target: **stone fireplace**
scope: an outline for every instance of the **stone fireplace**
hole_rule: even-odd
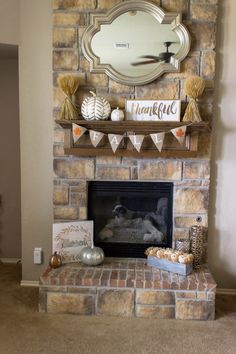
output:
[[[56,174],[61,176],[55,180],[54,195],[54,201],[55,205],[54,212],[56,221],[82,220],[88,218],[88,190],[89,182],[122,182],[151,184],[155,183],[158,185],[163,184],[164,186],[171,185],[173,190],[172,219],[170,225],[171,230],[172,244],[179,238],[188,238],[190,226],[195,224],[198,217],[200,216],[202,221],[201,223],[207,230],[208,220],[208,210],[209,188],[210,171],[209,160],[201,159],[181,160],[183,159],[158,159],[154,160],[132,159],[113,157],[81,158],[62,157],[55,159],[54,164]],[[205,247],[205,255],[207,250],[207,234],[206,232]],[[168,246],[171,246],[170,235],[168,241]],[[111,203],[116,205],[116,201],[114,198]],[[109,205],[110,210],[113,207]],[[135,174],[135,178],[131,177]]]
[[[214,310],[215,284],[207,268],[185,277],[161,271],[151,271],[140,257],[143,250],[142,246],[134,255],[132,260],[120,258],[128,255],[118,251],[117,255],[108,250],[111,242],[95,238],[95,242],[107,248],[108,256],[120,256],[114,260],[108,257],[102,266],[90,269],[75,264],[58,270],[46,271],[41,278],[41,296],[40,309],[44,311],[95,314],[133,315],[144,317],[149,317],[210,319],[214,318]],[[172,246],[177,238],[189,238],[189,230],[199,216],[206,231],[204,251],[204,259],[207,260],[207,238],[210,171],[211,131],[199,133],[198,151],[195,158],[187,158],[180,155],[173,158],[165,156],[158,158],[139,158],[110,156],[78,157],[64,154],[64,129],[55,122],[54,137],[54,222],[82,220],[95,217],[92,205],[95,201],[90,193],[92,187],[105,183],[121,183],[147,185],[170,186],[170,196],[171,202],[168,206],[168,220],[162,241],[167,246]],[[210,127],[213,116],[213,104],[215,65],[215,39],[217,8],[217,0],[206,4],[202,1],[186,0],[180,1],[170,0],[154,1],[165,10],[183,12],[183,22],[189,30],[192,42],[190,51],[186,59],[182,62],[180,73],[167,73],[150,84],[142,86],[127,86],[117,83],[104,74],[89,73],[89,66],[81,51],[81,37],[89,21],[89,14],[107,10],[119,2],[119,0],[98,0],[70,1],[53,0],[53,67],[54,89],[54,119],[58,119],[60,106],[64,97],[57,84],[57,76],[62,73],[76,73],[80,78],[80,85],[76,99],[79,106],[91,90],[108,99],[112,107],[124,108],[126,98],[157,99],[181,99],[183,111],[186,105],[186,98],[183,92],[184,79],[191,75],[199,75],[206,80],[206,88],[199,102],[200,113],[204,121],[208,121]],[[119,195],[106,204],[110,213],[117,204],[124,204],[128,210],[145,213],[144,217],[155,212],[160,196],[155,197],[155,205],[146,210],[142,210],[142,197],[138,196],[140,204],[137,208],[128,200]],[[95,222],[95,229],[105,227],[115,214],[105,216],[102,226]],[[111,304],[107,305],[109,298],[117,302],[117,309],[112,313]]]
[[[102,0],[69,1],[53,0],[53,67],[54,89],[54,119],[58,119],[60,107],[64,96],[57,83],[58,75],[65,73],[74,73],[80,77],[80,83],[75,102],[80,106],[84,98],[88,96],[91,90],[107,99],[113,108],[119,107],[124,109],[126,99],[134,98],[151,99],[181,99],[183,112],[186,106],[186,98],[183,91],[185,79],[191,75],[199,75],[206,80],[206,88],[199,102],[199,106],[202,119],[209,122],[209,128],[213,117],[213,105],[215,66],[215,41],[217,10],[217,0],[206,4],[201,1],[189,0],[176,1],[172,0],[158,0],[152,1],[160,6],[166,11],[181,12],[184,24],[190,33],[191,41],[191,49],[187,57],[181,64],[180,72],[164,74],[152,83],[142,86],[128,86],[117,83],[104,74],[89,73],[89,64],[81,51],[81,38],[85,29],[89,25],[89,14],[106,11],[121,1],[119,0],[106,1]],[[198,216],[202,217],[202,225],[207,228],[208,224],[208,209],[210,169],[211,131],[200,132],[196,157],[192,158],[186,158],[180,154],[170,159],[167,154],[157,158],[140,158],[109,156],[100,156],[92,157],[65,155],[64,150],[65,137],[63,128],[55,122],[54,137],[54,218],[56,222],[64,221],[83,220],[88,218],[88,181],[104,181],[173,183],[173,200],[172,241],[178,238],[187,238],[189,234],[189,227],[195,223]]]

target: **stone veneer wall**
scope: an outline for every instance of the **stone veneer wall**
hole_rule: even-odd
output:
[[[199,103],[203,119],[211,122],[213,117],[213,100],[215,65],[215,43],[217,8],[217,0],[157,0],[152,2],[162,6],[165,11],[172,11],[183,12],[183,22],[189,30],[192,39],[191,50],[187,58],[181,63],[181,73],[171,73],[163,75],[154,82],[144,86],[127,86],[119,84],[110,79],[104,74],[94,74],[89,72],[89,65],[81,50],[81,38],[85,28],[89,23],[89,14],[101,11],[105,11],[121,1],[118,0],[53,0],[53,69],[54,91],[54,119],[58,118],[59,107],[64,97],[57,85],[57,76],[62,73],[77,73],[80,78],[80,86],[77,96],[77,101],[79,105],[91,89],[108,99],[113,107],[124,107],[126,98],[161,99],[181,99],[183,109],[185,106],[186,98],[183,93],[184,80],[190,75],[196,74],[202,76],[207,81],[207,87]],[[55,123],[54,138],[54,217],[56,221],[86,219],[87,215],[87,197],[86,180],[109,180],[172,181],[174,185],[174,239],[188,237],[189,227],[194,224],[197,216],[201,215],[203,220],[202,224],[207,227],[208,221],[208,210],[210,167],[211,133],[205,133],[200,136],[198,157],[191,159],[144,159],[112,157],[81,157],[65,156],[63,151],[64,133],[62,128]]]

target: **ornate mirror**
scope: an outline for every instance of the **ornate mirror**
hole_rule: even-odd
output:
[[[187,30],[181,23],[181,15],[178,13],[165,13],[161,8],[154,4],[146,1],[129,0],[118,4],[106,13],[91,14],[90,25],[86,30],[82,39],[82,49],[85,56],[90,61],[90,72],[105,73],[114,80],[120,83],[128,85],[144,85],[154,80],[165,72],[170,72],[179,71],[180,63],[188,54],[190,47],[190,38]]]

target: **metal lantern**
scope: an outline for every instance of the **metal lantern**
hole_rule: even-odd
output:
[[[204,239],[203,231],[203,227],[199,225],[195,225],[191,227],[190,231],[191,249],[191,253],[192,253],[194,257],[193,262],[193,268],[197,269],[201,267],[202,260],[203,246],[203,237]]]
[[[190,251],[190,240],[186,239],[179,239],[175,241],[175,249],[182,252],[187,253],[191,252]]]
[[[80,253],[80,257],[81,262],[87,265],[93,266],[98,265],[102,263],[104,259],[104,254],[103,250],[99,247],[91,246],[92,247],[88,247],[90,246],[83,248]]]

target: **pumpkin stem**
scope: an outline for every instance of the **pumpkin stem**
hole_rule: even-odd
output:
[[[90,94],[94,97],[96,97],[96,95],[93,91],[89,91]]]

